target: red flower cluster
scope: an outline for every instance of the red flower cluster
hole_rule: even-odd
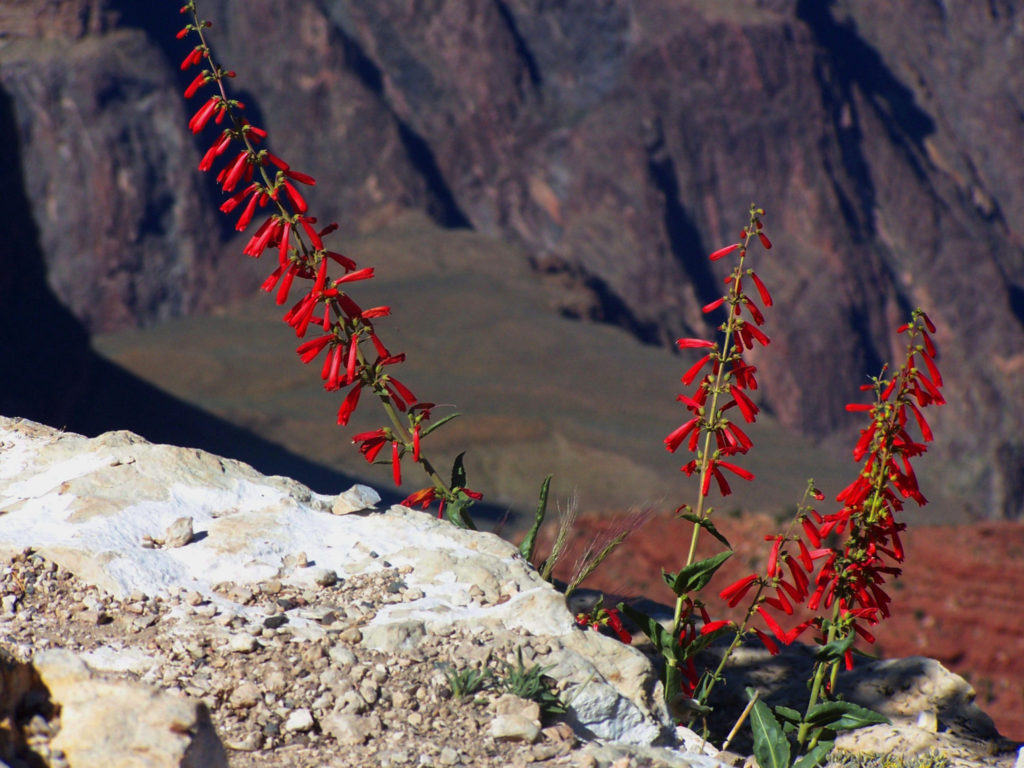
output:
[[[910,337],[906,359],[897,373],[888,380],[883,375],[861,389],[875,391],[874,404],[850,404],[847,410],[869,413],[871,422],[862,432],[853,453],[855,460],[863,464],[856,480],[836,496],[844,506],[834,514],[822,515],[812,508],[801,509],[798,519],[800,531],[797,535],[766,537],[773,542],[764,575],[752,574],[727,587],[719,595],[731,606],[736,606],[755,585],[771,596],[758,596],[756,609],[774,637],[787,645],[811,625],[818,629],[824,642],[847,638],[854,632],[870,644],[875,639],[867,627],[890,615],[890,597],[883,588],[887,578],[899,576],[904,553],[899,533],[907,526],[895,520],[907,497],[922,505],[927,503],[918,486],[910,460],[923,454],[933,435],[922,413],[922,408],[945,403],[940,391],[942,379],[935,362],[935,348],[930,335],[936,329],[926,314],[917,309],[911,322],[898,329]],[[779,623],[783,616],[792,616],[796,605],[804,605],[812,611],[829,610],[832,618],[817,616],[786,630]],[[920,443],[907,432],[911,416],[922,434]],[[841,545],[822,547],[828,537],[846,536]],[[852,666],[852,654],[848,646],[844,652],[846,666]],[[776,643],[765,641],[768,650],[777,651]]]
[[[347,293],[351,284],[375,277],[373,268],[358,269],[354,261],[325,247],[323,238],[338,228],[335,223],[320,229],[297,185],[315,186],[315,178],[291,168],[288,163],[259,145],[267,138],[267,132],[249,123],[242,114],[245,105],[227,97],[223,81],[235,75],[216,66],[202,33],[211,24],[198,18],[195,1],[180,8],[194,19],[177,34],[179,39],[195,32],[200,41],[181,62],[182,71],[200,65],[204,67],[184,91],[188,99],[210,84],[218,90],[203,103],[189,121],[189,129],[197,135],[210,124],[226,124],[200,160],[199,169],[210,172],[222,157],[229,157],[215,177],[223,192],[230,195],[219,208],[228,215],[240,210],[235,228],[244,232],[265,209],[269,210],[242,250],[246,255],[257,259],[269,249],[277,255],[277,265],[261,287],[267,292],[276,291],[276,303],[285,305],[297,278],[309,283],[282,319],[303,339],[312,327],[320,334],[301,343],[296,351],[306,365],[324,353],[320,374],[328,392],[348,388],[337,414],[338,424],[348,425],[365,388],[371,389],[384,404],[391,426],[356,435],[353,439],[368,462],[374,462],[386,444],[392,446],[389,459],[395,484],[401,485],[400,458],[411,451],[414,461],[422,463],[434,482],[433,497],[443,500],[450,492],[419,453],[423,422],[429,419],[434,404],[422,402],[388,370],[404,360],[404,355],[391,353],[377,335],[372,321],[390,314],[387,306],[363,308]],[[332,279],[328,269],[341,269],[341,276]],[[397,413],[405,414],[405,425]]]
[[[624,626],[619,611],[615,608],[607,608],[599,604],[592,611],[578,613],[575,618],[577,624],[582,627],[589,627],[596,632],[604,628],[611,630],[620,641],[628,645],[632,643],[632,635]]]
[[[744,360],[744,353],[758,345],[767,346],[771,341],[760,328],[765,319],[754,298],[744,293],[744,279],[750,277],[765,308],[772,306],[772,298],[764,284],[753,270],[745,268],[747,249],[752,238],[757,236],[766,249],[772,246],[761,230],[760,209],[752,213],[750,226],[741,231],[741,241],[715,251],[709,258],[715,262],[739,249],[738,264],[726,279],[728,293],[702,308],[705,313],[714,312],[724,305],[728,311],[727,319],[720,329],[725,334],[722,348],[715,342],[697,338],[677,339],[678,348],[707,350],[704,355],[685,372],[680,381],[688,388],[698,381],[692,395],[680,394],[677,398],[691,414],[690,418],[664,439],[667,450],[674,453],[683,443],[695,457],[680,468],[689,476],[699,474],[701,496],[708,496],[713,478],[723,497],[732,493],[723,469],[745,480],[752,481],[755,475],[725,459],[748,452],[753,443],[740,426],[725,415],[729,409],[736,408],[745,423],[754,423],[759,409],[747,392],[757,389],[756,368]],[[713,451],[710,443],[712,436],[715,442]]]
[[[679,508],[695,525],[686,564],[679,575],[706,567],[708,579],[723,559],[694,563],[699,530],[706,525],[712,510],[704,505],[713,481],[723,497],[732,493],[725,471],[749,482],[755,478],[753,474],[735,463],[732,459],[749,451],[753,443],[737,421],[729,418],[729,411],[735,407],[739,419],[748,424],[755,422],[760,410],[748,393],[757,389],[756,368],[745,359],[745,354],[757,345],[766,346],[771,342],[761,329],[765,321],[762,309],[772,306],[772,297],[762,281],[746,264],[748,249],[755,237],[765,249],[771,247],[760,218],[765,211],[752,206],[748,226],[740,232],[740,241],[716,250],[708,259],[717,261],[738,251],[737,263],[725,281],[728,292],[703,308],[705,315],[726,307],[726,319],[719,329],[723,336],[722,344],[699,338],[681,338],[676,342],[679,349],[700,349],[704,354],[681,377],[684,386],[696,388],[691,393],[676,396],[689,412],[689,418],[664,439],[666,449],[674,454],[683,444],[694,457],[680,468],[688,476],[698,475],[700,484],[698,502],[691,515],[689,505]],[[672,688],[676,685],[688,697],[693,697],[701,681],[694,660],[694,655],[732,622],[712,622],[702,601],[689,593],[701,587],[675,585],[676,577],[669,581],[678,596],[672,634],[677,649],[662,649],[678,674],[670,675]],[[743,287],[752,283],[756,290],[756,297],[746,294]],[[703,623],[698,633],[697,613]]]

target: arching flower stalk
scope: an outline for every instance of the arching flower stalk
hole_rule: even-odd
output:
[[[430,423],[434,405],[420,400],[392,372],[406,355],[392,353],[378,336],[374,323],[391,312],[388,306],[364,308],[349,294],[353,284],[374,278],[373,268],[358,268],[353,260],[327,248],[323,239],[338,228],[335,223],[320,228],[300,188],[315,185],[315,178],[298,171],[264,147],[268,132],[246,120],[242,102],[229,98],[224,82],[236,75],[216,64],[204,33],[212,22],[201,20],[194,0],[180,9],[192,19],[177,35],[179,40],[193,34],[198,41],[181,62],[181,70],[202,67],[183,93],[189,99],[209,87],[214,90],[189,120],[189,129],[197,135],[212,124],[221,129],[198,165],[201,171],[212,171],[219,165],[216,180],[227,197],[220,208],[223,213],[237,216],[235,227],[240,232],[248,230],[256,219],[262,219],[242,251],[254,259],[271,251],[278,263],[261,287],[274,294],[279,306],[294,301],[283,319],[303,341],[296,350],[303,364],[321,359],[320,375],[327,391],[345,391],[336,417],[339,425],[347,425],[367,389],[381,403],[387,419],[385,426],[352,437],[366,461],[390,463],[395,484],[402,484],[401,462],[405,457],[423,468],[431,484],[407,497],[405,504],[424,506],[436,502],[448,520],[461,527],[474,527],[467,510],[481,495],[466,488],[461,456],[457,459],[450,483],[443,480],[422,449],[422,439],[454,415]]]

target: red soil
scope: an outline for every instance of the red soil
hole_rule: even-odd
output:
[[[976,703],[993,718],[1004,737],[1024,740],[1024,611],[1016,605],[1017,590],[1024,599],[1024,525],[1002,522],[955,526],[918,526],[903,533],[905,552],[904,573],[887,589],[892,598],[892,616],[872,629],[877,639],[875,646],[860,647],[868,652],[890,658],[917,655],[931,656],[970,681],[977,693]],[[651,519],[596,571],[583,586],[616,595],[642,596],[668,603],[673,596],[661,579],[661,568],[675,569],[684,561],[692,527],[686,521],[662,517]],[[752,571],[762,569],[769,547],[762,537],[781,528],[765,515],[736,518],[716,518],[716,525],[732,544],[737,554],[725,564],[707,592],[715,592]],[[573,545],[556,573],[564,579],[583,546],[614,524],[606,518],[582,518],[577,521]],[[705,594],[713,617],[728,615],[717,595]],[[702,538],[705,556],[716,552],[715,543],[706,533]]]

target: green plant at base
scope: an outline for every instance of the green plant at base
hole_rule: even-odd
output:
[[[484,689],[493,677],[492,673],[487,668],[481,669],[469,667],[457,670],[448,667],[445,671],[445,675],[454,698],[461,700],[469,697]]]
[[[517,661],[515,665],[504,662],[504,677],[499,679],[498,683],[501,689],[518,697],[536,702],[544,714],[562,714],[566,712],[566,706],[545,678],[546,674],[552,667],[535,665],[527,667],[523,661],[522,646],[517,651]]]

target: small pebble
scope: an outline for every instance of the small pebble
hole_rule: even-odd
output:
[[[232,635],[229,644],[229,649],[234,652],[241,653],[250,653],[256,650],[260,646],[255,637],[246,633]]]
[[[302,707],[291,712],[288,716],[284,724],[284,730],[292,732],[306,732],[314,728],[315,722],[310,710]]]

